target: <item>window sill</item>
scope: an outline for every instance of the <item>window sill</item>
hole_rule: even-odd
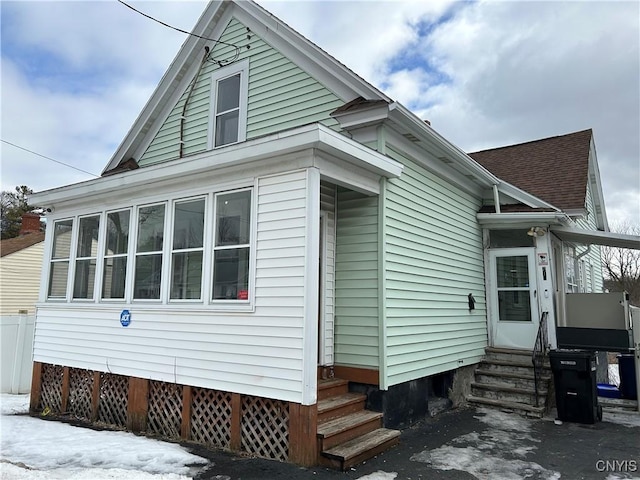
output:
[[[234,313],[255,313],[255,305],[246,303],[240,305],[228,304],[220,304],[186,303],[175,303],[163,304],[159,302],[144,302],[136,301],[128,303],[124,302],[106,301],[97,303],[95,302],[80,302],[49,301],[36,304],[38,309],[65,310],[116,311],[118,312],[124,309],[134,312],[161,313],[178,313],[183,312],[195,315],[204,315]]]

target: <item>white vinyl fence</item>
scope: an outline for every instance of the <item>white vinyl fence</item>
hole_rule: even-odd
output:
[[[35,315],[29,315],[25,312],[18,315],[0,315],[0,338],[1,344],[0,373],[1,393],[10,393],[14,394],[30,392],[32,371],[32,355],[35,319]]]

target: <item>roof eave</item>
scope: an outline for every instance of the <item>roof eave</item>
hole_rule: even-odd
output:
[[[410,129],[416,136],[420,136],[433,143],[442,150],[447,153],[451,162],[457,165],[472,176],[482,185],[486,187],[491,187],[494,185],[499,185],[502,181],[470,157],[461,149],[436,132],[432,127],[398,102],[394,102],[389,105],[389,118],[396,122],[402,123]]]
[[[391,178],[401,176],[403,165],[320,124],[312,124],[196,155],[134,170],[115,175],[98,178],[75,184],[32,194],[29,198],[30,203],[53,207],[57,204],[82,200],[101,195],[115,195],[157,182],[172,181],[222,168],[242,165],[259,160],[310,149],[317,149],[350,163],[357,165],[374,174]]]

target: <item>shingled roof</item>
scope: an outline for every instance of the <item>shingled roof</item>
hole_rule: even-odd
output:
[[[574,133],[498,148],[469,153],[472,158],[496,176],[564,211],[585,209],[592,130],[588,129]]]
[[[45,232],[35,232],[33,233],[29,233],[12,238],[6,239],[0,241],[0,257],[2,257],[22,250],[45,240]]]

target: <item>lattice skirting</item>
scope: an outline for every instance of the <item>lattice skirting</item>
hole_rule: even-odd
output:
[[[135,378],[113,374],[47,364],[35,363],[39,375],[34,374],[34,384],[36,388],[32,390],[32,405],[36,405],[35,410],[40,412],[47,407],[54,413],[65,414],[90,422],[96,421],[136,431],[144,431],[172,439],[182,438],[213,447],[241,451],[257,456],[291,462],[291,445],[295,446],[291,431],[292,425],[303,420],[292,416],[291,405],[298,405],[294,412],[300,412],[299,405],[282,401],[157,381]]]
[[[227,392],[223,392],[202,388],[192,388],[192,394],[190,424],[190,435],[191,439],[197,442],[227,449],[230,448],[231,437],[232,409],[232,395]]]
[[[92,398],[94,378],[94,373],[88,370],[71,368],[69,371],[69,394],[67,406],[68,413],[73,415],[78,418],[88,420],[92,420]]]
[[[41,392],[37,408],[41,411],[49,410],[55,413],[60,413],[62,410],[62,399],[63,381],[64,369],[62,366],[45,364],[42,369]]]
[[[148,430],[154,433],[170,438],[180,438],[182,418],[182,400],[183,390],[182,386],[170,383],[155,381],[151,381],[149,391],[148,416]]]

